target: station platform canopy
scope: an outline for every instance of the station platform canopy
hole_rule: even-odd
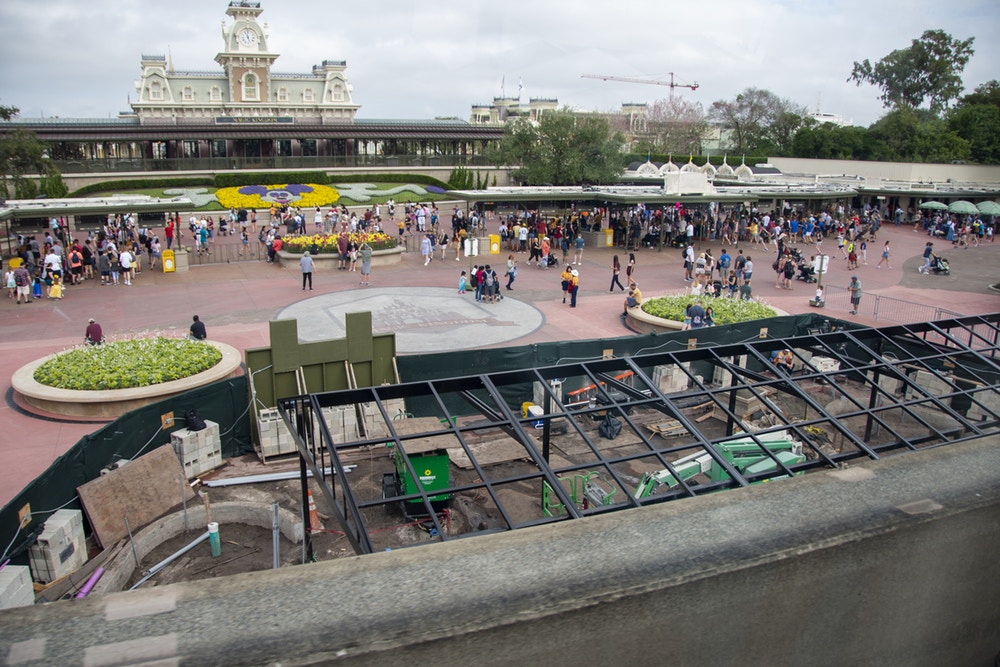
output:
[[[0,201],[0,220],[34,218],[50,218],[54,216],[73,216],[124,213],[173,213],[193,210],[197,207],[191,199],[182,196],[171,198],[156,198],[143,195],[125,195],[100,198],[37,199]]]

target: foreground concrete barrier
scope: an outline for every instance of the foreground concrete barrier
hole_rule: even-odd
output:
[[[542,527],[317,564],[0,612],[0,654],[11,664],[119,664],[174,659],[185,664],[249,665],[274,664],[424,665],[817,664],[993,665],[1000,641],[1000,441],[953,445],[762,485]]]

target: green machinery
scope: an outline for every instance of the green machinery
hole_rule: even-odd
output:
[[[617,488],[602,479],[599,472],[584,472],[558,478],[560,482],[567,491],[573,503],[582,509],[611,505]],[[564,512],[565,508],[547,482],[542,481],[542,505],[544,514],[550,517]]]
[[[418,441],[404,441],[407,456],[417,476],[417,480],[411,475],[405,463],[403,453],[390,442],[389,447],[393,449],[394,472],[384,473],[382,485],[383,498],[420,493],[421,490],[428,494],[432,509],[437,513],[448,507],[451,497],[449,493],[441,491],[451,486],[449,455],[442,449],[422,449]],[[427,516],[426,506],[419,497],[401,502],[404,515],[408,517]]]
[[[635,499],[647,498],[662,484],[672,489],[679,485],[681,480],[687,480],[704,473],[712,483],[730,478],[723,467],[706,451],[702,449],[672,463],[676,476],[667,469],[645,473],[634,494]],[[744,475],[752,475],[774,471],[778,466],[750,436],[714,444],[715,450],[737,470]],[[806,458],[802,451],[802,445],[785,431],[757,435],[763,446],[786,466],[803,462]],[[780,479],[786,476],[782,476],[769,479]]]

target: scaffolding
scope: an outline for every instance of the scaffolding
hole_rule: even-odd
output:
[[[739,340],[681,350],[281,398],[277,405],[297,444],[305,508],[308,471],[312,472],[354,552],[362,554],[564,521],[747,486],[840,467],[858,459],[876,460],[887,456],[981,439],[1000,433],[1000,313],[879,328],[842,327],[837,321],[782,339]],[[419,456],[427,452],[448,454],[450,471],[445,485],[436,471],[434,486],[384,484],[384,475],[398,474],[415,481],[431,475]],[[350,433],[341,427],[345,410],[367,426]],[[788,439],[802,455],[790,456],[770,445],[776,439]],[[652,475],[666,481],[648,493],[637,490]],[[677,469],[695,458],[706,472]],[[777,355],[791,351],[791,364],[779,365]],[[566,480],[593,481],[590,491]],[[357,464],[349,478],[335,472]],[[305,535],[310,535],[308,513],[304,508]],[[442,512],[443,496],[450,498],[450,507]],[[741,458],[731,455],[736,441]]]

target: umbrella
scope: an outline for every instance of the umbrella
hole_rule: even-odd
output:
[[[936,201],[931,201],[920,204],[919,208],[929,210],[936,210],[941,211],[949,209],[946,204]]]
[[[980,213],[984,215],[996,216],[1000,215],[1000,204],[994,201],[983,201],[978,204],[977,208]]]
[[[951,203],[948,207],[949,212],[958,214],[967,215],[965,214],[971,215],[978,214],[979,211],[975,204],[965,200],[959,200]]]

